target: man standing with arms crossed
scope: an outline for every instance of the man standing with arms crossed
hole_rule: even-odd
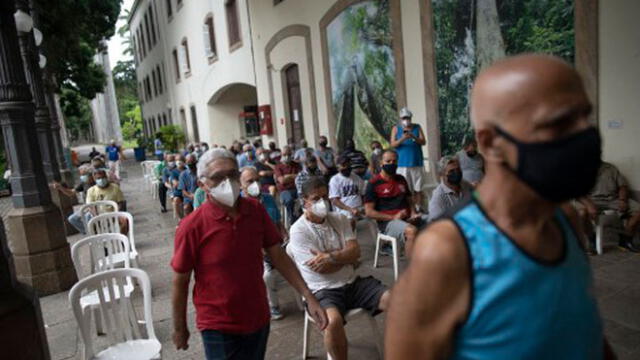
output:
[[[588,261],[580,244],[581,232],[575,230],[578,223],[575,213],[566,201],[585,195],[593,187],[601,160],[600,136],[589,120],[591,107],[579,75],[568,65],[559,59],[542,55],[523,55],[502,60],[483,71],[475,81],[472,97],[471,115],[480,152],[485,156],[486,174],[472,200],[448,219],[435,222],[417,238],[410,265],[394,289],[386,329],[386,359],[602,359],[611,354],[604,338]]]

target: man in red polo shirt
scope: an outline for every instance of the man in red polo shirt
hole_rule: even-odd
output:
[[[373,177],[368,183],[365,194],[365,215],[377,221],[380,232],[399,239],[405,243],[406,254],[410,257],[414,239],[417,233],[417,228],[412,224],[418,224],[422,221],[420,215],[415,212],[409,187],[404,177],[396,173],[398,156],[395,150],[387,150],[382,154],[381,165],[381,172]]]
[[[287,210],[289,223],[284,225],[288,228],[297,218],[294,210],[295,208],[295,202],[298,197],[295,182],[296,175],[301,171],[300,165],[293,160],[292,153],[292,149],[288,146],[284,146],[282,152],[281,163],[277,164],[274,171],[274,176],[276,180],[278,190],[280,193],[280,200]]]
[[[196,326],[202,335],[206,359],[227,359],[256,360],[264,358],[269,330],[270,314],[263,277],[263,249],[270,257],[273,265],[288,282],[306,299],[309,312],[323,330],[327,323],[326,314],[308,288],[294,264],[281,247],[281,237],[262,205],[254,199],[238,197],[240,191],[239,174],[235,158],[229,151],[219,148],[210,150],[202,156],[198,163],[198,176],[209,195],[206,202],[188,217],[183,219],[176,231],[174,253],[171,263],[174,273],[172,298],[174,327],[173,340],[178,349],[187,349],[189,334],[186,317],[189,283],[193,271],[195,280],[193,299],[196,310]]]

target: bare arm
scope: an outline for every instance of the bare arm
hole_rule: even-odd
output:
[[[421,127],[419,129],[419,137],[417,138],[414,137],[415,141],[420,145],[424,145],[426,144],[426,140],[425,136]]]
[[[385,359],[444,359],[450,356],[456,327],[464,323],[470,302],[469,266],[463,241],[454,225],[450,222],[437,222],[418,237],[409,267],[397,283],[391,295],[390,306],[387,317],[385,334]]]
[[[266,252],[269,256],[274,266],[287,281],[290,284],[296,289],[296,291],[304,297],[308,304],[308,312],[315,320],[321,330],[325,328],[328,322],[326,314],[317,301],[305,283],[296,266],[291,259],[285,252],[279,243],[266,249]]]
[[[333,205],[343,210],[350,211],[350,213],[353,209],[353,208],[346,205],[339,199],[341,198],[335,197],[337,198],[332,198],[331,201]]]
[[[376,211],[374,207],[374,203],[370,202],[368,202],[364,204],[365,209],[365,215],[370,218],[374,220],[381,221],[390,221],[396,218],[395,217],[395,216]]]
[[[191,274],[191,272],[185,273],[180,273],[174,272],[172,292],[173,327],[173,340],[177,349],[182,349],[186,350],[188,347],[188,343],[189,333],[186,319],[187,313],[187,306],[189,285]]]

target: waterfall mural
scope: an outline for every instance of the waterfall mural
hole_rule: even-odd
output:
[[[397,117],[396,89],[395,74],[396,68],[393,53],[393,42],[388,0],[377,0],[360,2],[346,8],[327,25],[327,36],[331,82],[332,103],[336,121],[336,134],[339,147],[343,147],[347,139],[353,138],[358,149],[369,149],[369,143],[374,140],[379,140],[385,145]]]

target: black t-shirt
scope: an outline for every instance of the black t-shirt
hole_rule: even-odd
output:
[[[260,185],[276,185],[273,175],[269,176],[260,176],[259,181]],[[255,166],[258,171],[258,172],[263,171],[272,171],[274,170],[270,167],[260,162],[256,162]]]

